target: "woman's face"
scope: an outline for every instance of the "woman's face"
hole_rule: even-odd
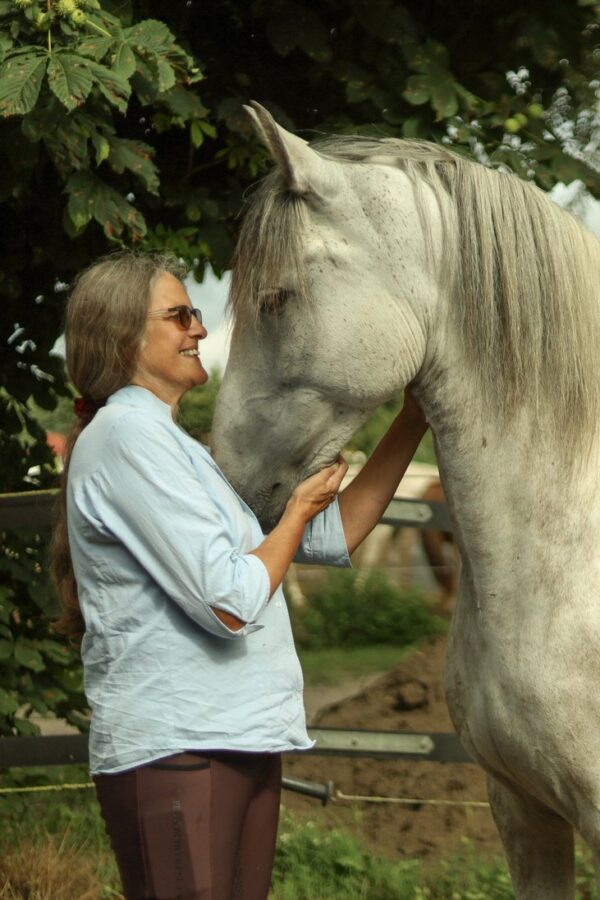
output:
[[[208,375],[201,362],[198,353],[198,344],[208,333],[193,315],[188,329],[184,331],[179,324],[177,315],[166,318],[160,316],[148,318],[146,331],[135,374],[132,383],[147,388],[162,400],[172,406],[177,404],[182,395],[192,388],[206,382]],[[170,316],[166,309],[184,305],[191,308],[192,304],[182,283],[173,275],[164,272],[156,282],[148,312],[153,313],[164,310],[165,317]]]

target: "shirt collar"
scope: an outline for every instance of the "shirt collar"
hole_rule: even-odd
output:
[[[107,399],[107,406],[115,403],[130,406],[141,409],[154,418],[166,419],[174,425],[171,406],[161,400],[154,394],[150,390],[136,385],[130,384],[118,390]]]

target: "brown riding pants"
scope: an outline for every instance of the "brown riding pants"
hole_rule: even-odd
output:
[[[248,900],[266,900],[269,891],[275,846],[281,787],[281,759],[279,754],[236,753],[219,751],[202,754],[194,752],[182,753],[122,773],[95,776],[96,790],[101,810],[117,861],[127,900]]]

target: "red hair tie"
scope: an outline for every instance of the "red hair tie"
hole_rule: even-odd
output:
[[[81,419],[88,420],[92,418],[98,410],[104,405],[105,401],[97,401],[88,396],[85,395],[74,399],[74,410],[76,415]]]

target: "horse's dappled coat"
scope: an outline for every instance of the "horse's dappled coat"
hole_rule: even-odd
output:
[[[252,202],[236,254],[232,300],[236,314],[230,359],[220,393],[213,434],[217,459],[239,491],[267,522],[278,516],[292,489],[304,476],[332,459],[377,404],[399,393],[411,382],[435,435],[439,466],[463,562],[459,595],[450,635],[446,671],[447,704],[463,744],[488,772],[491,805],[502,836],[518,900],[566,900],[573,896],[573,826],[580,831],[600,861],[600,468],[599,438],[600,257],[598,240],[532,186],[454,156],[446,148],[410,142],[335,138],[316,149],[280,128],[263,108],[254,106],[254,124],[277,165]]]

